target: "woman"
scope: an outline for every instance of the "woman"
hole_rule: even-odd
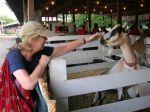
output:
[[[9,52],[7,56],[8,61],[11,75],[15,81],[15,85],[16,84],[21,95],[24,97],[24,95],[20,88],[22,88],[31,92],[31,98],[33,101],[34,102],[38,99],[42,100],[43,99],[41,95],[39,95],[40,93],[37,88],[35,89],[36,86],[38,81],[38,78],[42,76],[51,58],[57,57],[65,54],[71,51],[80,46],[97,39],[98,38],[102,36],[99,34],[98,33],[93,35],[88,38],[81,39],[70,42],[67,44],[66,45],[53,48],[54,47],[44,47],[44,45],[46,41],[48,36],[52,36],[55,34],[53,34],[49,31],[44,29],[42,25],[39,23],[34,21],[30,21],[26,23],[25,23],[20,30],[19,35],[22,41],[19,45],[18,48],[14,48],[11,50]],[[39,111],[41,112],[44,111],[43,108],[45,106],[42,106]],[[43,101],[41,104],[38,104],[38,107],[40,107],[40,105],[44,103]],[[32,109],[31,110],[36,107],[34,106],[30,108]],[[31,102],[26,102],[29,103]],[[38,95],[37,93],[38,91]]]

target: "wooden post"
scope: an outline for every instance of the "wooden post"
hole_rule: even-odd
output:
[[[73,12],[73,21],[75,24],[75,14]]]
[[[68,14],[66,14],[66,24],[68,22],[67,19]]]
[[[75,11],[74,4],[74,0],[73,1],[73,21],[75,24]]]
[[[26,0],[23,0],[23,12],[24,20],[22,21],[27,22],[28,20],[27,14],[28,16],[27,11],[27,4]]]
[[[112,13],[111,15],[111,29],[112,27]]]
[[[67,80],[67,75],[66,60],[64,59],[54,59],[52,60],[51,60],[49,68],[50,68],[49,71],[50,78],[50,83],[52,84],[51,82],[56,81],[63,81]],[[57,108],[58,112],[68,112],[69,109],[68,104],[68,98],[63,98],[65,99],[55,99],[57,100],[56,104],[57,102]],[[54,94],[54,98],[58,96],[57,95],[61,94],[56,92]],[[53,87],[53,85],[51,85],[51,86]],[[55,89],[55,88],[51,88],[54,89]]]
[[[0,20],[0,34],[4,33],[3,26],[4,25],[2,20],[1,22]]]
[[[53,17],[51,17],[52,23],[53,21]]]
[[[42,10],[36,10],[35,13],[36,17],[35,15],[35,20],[41,23],[42,14]]]
[[[35,15],[34,20],[39,22],[42,23],[41,19],[42,17],[42,8],[41,4],[40,6],[41,2],[40,0],[34,0],[34,5],[35,3],[34,8]]]
[[[91,6],[90,8],[91,4],[91,0],[87,0],[87,9],[88,15],[89,27],[89,32],[91,32]]]
[[[56,15],[56,20],[58,23],[58,15]]]
[[[150,12],[149,14],[149,27],[150,25]]]
[[[122,19],[121,6],[121,0],[117,0],[117,23],[121,25],[122,25]]]
[[[63,22],[62,20],[64,26],[65,22],[65,17],[64,13],[62,14]]]
[[[104,15],[102,16],[103,18],[103,28],[104,26]]]
[[[34,6],[34,0],[28,0],[28,21],[33,20],[35,19],[35,15]]]
[[[135,11],[136,12],[135,17],[135,21],[137,24],[138,27],[138,12],[139,14],[138,9],[138,0],[136,0],[136,4]]]

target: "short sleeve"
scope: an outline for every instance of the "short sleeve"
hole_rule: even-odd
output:
[[[22,56],[19,50],[20,49],[15,49],[11,50],[8,54],[7,57],[9,64],[9,66],[11,74],[12,74],[17,70],[26,68],[25,67],[25,66],[23,62]]]

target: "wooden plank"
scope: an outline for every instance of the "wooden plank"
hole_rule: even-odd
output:
[[[114,61],[114,60],[107,58],[104,56],[108,55],[109,49],[110,49],[109,47],[105,47],[100,44],[98,39],[98,41],[96,41],[88,43],[87,44],[77,48],[76,51],[71,52],[58,58],[61,58],[66,59],[67,63],[68,64],[66,65],[71,64],[86,63],[91,62],[95,59],[101,59],[105,60],[106,58],[106,61]],[[68,40],[79,39],[88,37],[90,35],[74,35],[72,36],[57,36],[49,38],[50,41],[57,41]],[[116,55],[121,54],[121,50],[117,49],[118,50],[113,50],[112,55]],[[83,49],[88,48],[90,47],[98,47],[98,50],[89,50],[83,51]],[[47,44],[48,46],[52,46],[57,47],[55,46],[63,45],[62,43],[58,44]]]
[[[49,70],[50,80],[53,81],[62,81],[67,80],[67,75],[65,74],[67,74],[66,70],[67,72],[66,67],[66,61],[63,59],[52,59],[49,66]]]
[[[68,36],[56,36],[48,38],[47,42],[48,40],[48,42],[51,41],[63,41],[74,40],[84,38],[86,38],[92,35],[70,35]],[[83,48],[90,47],[98,46],[98,50],[103,51],[104,54],[104,51],[107,56],[107,53],[111,47],[105,47],[101,45],[99,40],[96,41],[94,41],[86,44],[82,46],[77,48],[77,50],[82,50]],[[121,50],[117,49],[114,49],[111,55],[116,55],[121,54]],[[45,44],[48,46],[55,46],[53,47],[59,46],[64,44],[66,43],[58,43],[54,44]]]
[[[27,4],[28,2],[28,21],[34,20],[35,19],[35,15],[34,4],[34,0],[28,0]]]
[[[150,74],[150,69],[144,69],[142,70],[138,70],[127,72],[123,72],[106,75],[96,76],[83,78],[70,80],[62,81],[56,81],[50,82],[53,84],[54,94],[56,98],[59,98],[73,96],[78,95],[100,91],[112,89],[122,87],[136,84],[145,82],[150,81],[150,77],[149,72]],[[108,82],[110,83],[107,83]]]
[[[92,42],[82,46],[75,49],[77,51],[73,51],[69,53],[71,54],[72,53],[76,53],[78,51],[84,52],[85,50],[84,49],[88,49],[92,47],[98,47],[98,49],[93,50],[96,51],[97,51],[97,52],[102,54],[106,56],[111,55],[115,55],[120,56],[122,55],[122,53],[120,49],[115,49],[110,53],[112,54],[108,53],[110,52],[110,48],[105,47],[99,44],[100,45],[95,44],[98,43],[94,41],[95,43]],[[61,44],[62,43],[58,44],[46,44],[45,46],[57,47],[58,46],[65,45],[65,43]],[[93,51],[91,50],[86,50],[87,51]]]
[[[68,54],[58,57],[57,58],[57,59],[61,58],[66,60],[68,66],[68,64],[76,64],[80,63],[93,62],[93,60],[97,59],[101,59],[109,62],[110,61],[115,61],[115,60],[105,57],[107,54],[107,52],[101,50],[101,51],[96,50],[86,51],[82,51],[78,50],[78,51],[68,53]]]
[[[102,52],[97,52],[97,50],[93,50],[91,51],[78,51],[69,53],[65,55],[58,57],[61,58],[62,58],[66,60],[68,66],[68,64],[74,64],[87,62],[91,62],[95,59],[104,59],[102,58],[106,55]]]
[[[62,40],[72,40],[84,38],[90,37],[92,35],[68,35],[64,36],[58,36],[48,37],[48,40],[47,41]]]
[[[126,100],[125,101],[117,102],[113,103],[100,106],[98,106],[90,108],[83,109],[74,111],[70,111],[73,112],[131,112],[143,109],[150,107],[150,95],[146,96],[144,96],[132,99]]]
[[[87,62],[91,62],[95,59],[101,59],[109,62],[110,61],[115,61],[115,60],[105,57],[107,54],[107,52],[100,50],[102,51],[93,50],[91,51],[79,51],[71,52],[65,55],[59,57],[57,58],[62,58],[66,60],[68,66],[68,64],[75,64]]]
[[[67,70],[67,74],[79,72],[91,70],[102,68],[110,68],[117,62],[115,61],[111,62],[106,62],[93,64],[87,65],[78,66],[72,67],[68,67]]]
[[[49,67],[50,82],[51,83],[51,81],[63,81],[67,80],[67,76],[66,73],[67,75],[66,70],[66,61],[62,59],[56,59],[58,60],[52,59],[54,60],[51,60]],[[57,110],[60,112],[68,111],[69,107],[68,106],[68,98],[64,98],[66,99],[57,99]],[[52,87],[53,90],[53,84],[51,84]],[[55,96],[54,97],[55,99]]]
[[[94,41],[92,42],[91,42],[81,46],[82,47],[78,47],[78,49],[81,48],[79,49],[89,47],[99,46],[100,45],[99,41]],[[61,43],[49,44],[44,44],[47,46],[53,46],[54,47],[64,45],[68,42],[63,42],[65,43]]]
[[[96,41],[94,41],[81,46],[81,47],[76,48],[76,50],[83,50],[85,48],[94,47],[98,47],[98,51],[101,52],[99,51],[107,52],[105,54],[107,55],[111,48],[112,49],[111,47],[106,47],[101,45],[98,40]],[[113,52],[112,50],[111,55],[115,55],[122,54],[122,53],[120,49],[113,49]],[[58,43],[54,44],[45,44],[45,46],[50,46],[55,47],[67,44],[65,43]]]
[[[117,61],[110,58],[107,58],[106,56],[102,58],[107,62],[110,62]],[[105,54],[104,53],[104,55],[105,55]]]

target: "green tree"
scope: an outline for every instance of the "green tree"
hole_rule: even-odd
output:
[[[107,27],[111,27],[108,25],[112,25],[112,28],[117,22],[112,16],[112,21],[110,15],[106,15],[96,14],[91,14],[91,31],[93,29],[94,25],[94,23],[97,23],[99,27],[103,26]],[[76,27],[80,27],[79,26],[84,24],[84,23],[87,19],[87,14],[76,14],[75,17],[75,21]],[[67,22],[73,22],[72,15],[73,14],[68,14],[67,17]],[[61,21],[62,21],[62,14],[58,15],[58,20]]]
[[[16,20],[15,20],[5,15],[4,16],[0,16],[0,20],[7,21],[3,24],[7,24],[12,23],[18,21]]]
[[[91,20],[92,24],[91,22],[92,26],[93,29],[94,23],[96,23],[100,26],[110,27],[108,26],[111,25],[111,23],[113,27],[117,22],[113,17],[112,19],[112,23],[111,22],[111,17],[107,15],[104,16],[99,14],[92,14],[91,16]]]
[[[75,17],[76,28],[77,27],[81,26],[79,25],[84,25],[84,21],[85,23],[87,16],[86,18],[86,14],[76,14]]]
[[[100,28],[102,26],[109,27],[109,26],[111,23],[111,17],[107,15],[104,16],[99,14],[91,14],[91,23],[92,29],[94,27],[94,23],[97,23],[99,26]],[[87,19],[87,15],[85,14],[76,14],[75,18],[75,22],[77,27],[80,25],[83,25],[84,23]],[[113,26],[117,23],[115,19],[113,17],[112,19],[112,26]]]
[[[103,22],[104,24],[103,20],[103,16],[99,14],[91,14],[91,25],[93,30],[94,24],[95,23],[96,23],[100,26],[103,26]]]

